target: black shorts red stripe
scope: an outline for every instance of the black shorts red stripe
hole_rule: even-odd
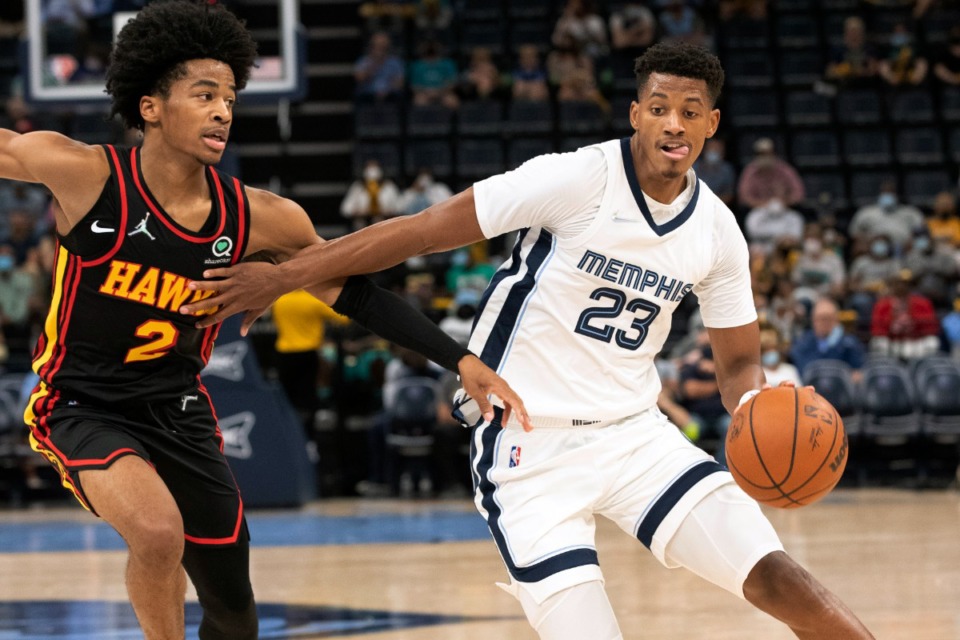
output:
[[[34,390],[25,417],[31,432],[31,445],[56,467],[66,488],[72,492],[84,507],[96,513],[96,505],[90,502],[83,490],[79,472],[84,470],[105,469],[125,455],[137,455],[149,463],[161,477],[177,503],[183,519],[186,540],[197,544],[212,545],[228,545],[244,541],[247,535],[242,502],[234,477],[222,452],[222,439],[209,398],[202,390],[188,394],[181,399],[106,409],[63,394],[41,382]]]

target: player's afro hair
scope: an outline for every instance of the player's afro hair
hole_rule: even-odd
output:
[[[186,74],[185,63],[191,60],[212,59],[220,61],[231,67],[238,90],[245,88],[257,53],[257,46],[242,22],[232,13],[214,0],[159,0],[149,4],[121,29],[112,50],[106,76],[106,91],[112,98],[111,116],[119,114],[127,127],[143,129],[144,125],[139,106],[141,97],[151,95],[168,96],[172,83]]]
[[[710,99],[714,105],[720,95],[724,83],[725,75],[719,60],[714,54],[701,47],[685,43],[660,43],[651,47],[642,55],[636,59],[634,70],[636,75],[638,92],[642,90],[651,74],[655,73],[702,80],[706,83]]]

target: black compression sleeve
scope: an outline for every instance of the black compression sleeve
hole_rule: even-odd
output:
[[[351,318],[386,340],[419,353],[454,373],[458,373],[458,362],[471,352],[450,337],[428,318],[417,311],[397,295],[377,286],[366,276],[350,276],[332,308],[337,312]]]

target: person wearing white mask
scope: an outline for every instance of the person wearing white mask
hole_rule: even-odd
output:
[[[915,230],[926,225],[923,214],[917,207],[899,201],[896,182],[891,180],[882,184],[876,203],[861,207],[852,218],[848,231],[853,238],[862,242],[874,236],[883,235],[887,236],[893,244],[896,254],[910,241]]]
[[[391,180],[385,178],[379,161],[375,159],[369,159],[365,163],[361,179],[352,183],[341,205],[341,214],[346,218],[351,219],[355,230],[376,222],[386,217],[393,216],[398,212],[400,195],[398,188]]]
[[[792,382],[796,386],[801,386],[802,382],[796,366],[785,361],[783,356],[781,340],[777,331],[773,329],[761,331],[760,341],[761,351],[761,362],[767,382],[775,387],[786,381]]]
[[[431,206],[439,203],[449,198],[454,194],[446,184],[436,181],[430,169],[422,168],[413,182],[402,194],[398,205],[399,213],[404,214],[415,214]]]
[[[728,206],[733,206],[736,194],[736,173],[731,163],[725,159],[725,146],[724,141],[718,138],[712,138],[706,142],[702,159],[696,163],[695,168],[700,179]]]
[[[751,245],[760,248],[765,254],[769,254],[780,239],[789,239],[799,243],[803,235],[804,229],[804,218],[799,212],[787,207],[780,198],[772,198],[764,205],[752,209],[747,215],[745,221],[746,235]]]
[[[792,280],[796,286],[795,295],[799,295],[802,290],[805,296],[814,298],[826,295],[838,296],[842,295],[846,280],[846,268],[844,262],[836,252],[825,249],[819,235],[810,235],[804,239],[801,253],[794,267],[792,274]]]

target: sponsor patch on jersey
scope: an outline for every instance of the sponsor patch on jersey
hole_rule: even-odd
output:
[[[227,236],[221,236],[213,242],[211,248],[214,258],[208,258],[203,261],[205,265],[223,264],[231,261],[231,257],[233,246],[233,242],[231,238]]]
[[[511,447],[509,463],[508,467],[511,468],[517,467],[520,465],[521,455],[521,447],[515,445]]]

